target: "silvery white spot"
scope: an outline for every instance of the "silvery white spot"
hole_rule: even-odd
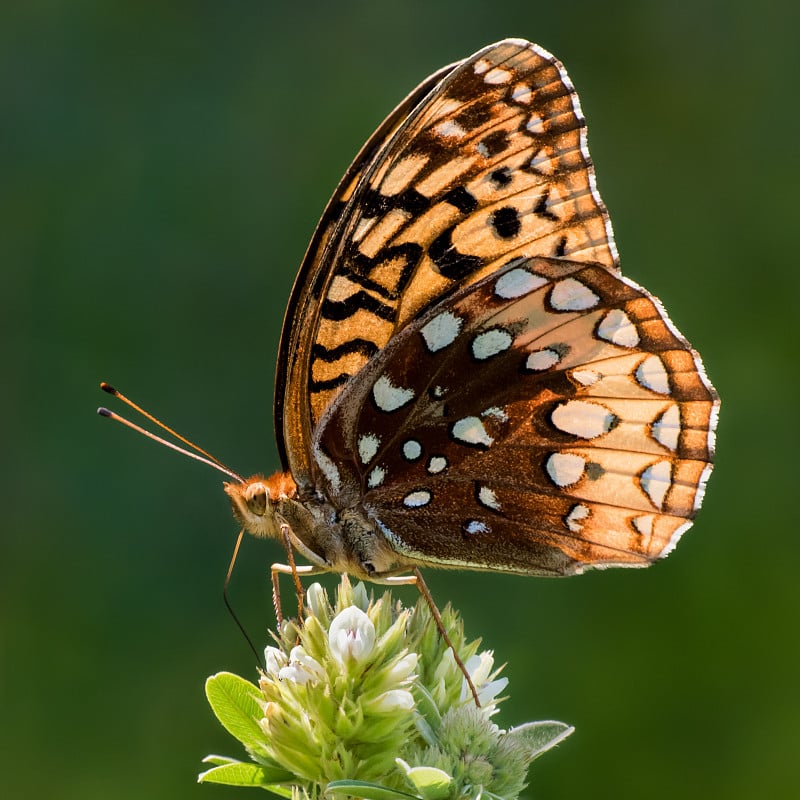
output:
[[[457,337],[463,324],[463,319],[448,311],[444,311],[434,317],[419,330],[429,351],[436,352],[452,344]]]
[[[532,93],[530,87],[521,83],[515,86],[511,96],[512,100],[518,103],[525,104],[529,104],[531,101],[531,97]]]
[[[554,453],[547,459],[546,466],[547,472],[553,482],[560,487],[565,487],[570,486],[578,482],[583,475],[586,461],[581,457],[570,453]]]
[[[617,421],[617,417],[602,405],[590,402],[571,400],[557,406],[551,413],[551,420],[556,427],[562,431],[586,439],[591,439],[608,433]]]
[[[672,468],[669,461],[660,461],[646,468],[640,475],[640,482],[643,490],[658,509],[663,508],[664,500],[672,482],[671,478]]]
[[[502,422],[508,422],[508,415],[505,410],[499,407],[494,406],[486,409],[481,413],[481,417],[492,417]]]
[[[598,303],[600,298],[589,288],[574,278],[566,278],[556,283],[550,294],[550,304],[556,311],[575,311],[586,310],[593,307]]]
[[[677,405],[672,405],[652,424],[651,432],[654,439],[664,446],[673,451],[677,449],[680,432],[680,413]]]
[[[422,450],[421,444],[417,440],[410,439],[403,444],[403,456],[410,461],[412,461],[420,457]]]
[[[619,309],[612,309],[607,313],[598,326],[597,335],[601,338],[615,345],[630,348],[637,346],[640,340],[637,330],[627,315]]]
[[[572,378],[584,386],[590,386],[594,384],[602,378],[602,374],[595,370],[588,369],[584,370],[573,370],[571,374]]]
[[[526,126],[527,130],[535,134],[544,134],[544,122],[542,117],[537,114],[532,114]]]
[[[565,520],[567,526],[570,531],[574,533],[580,533],[583,527],[583,523],[590,516],[590,511],[588,507],[582,504],[577,504],[572,507]]]
[[[554,169],[554,161],[550,153],[544,148],[542,148],[532,157],[529,163],[531,168],[540,173],[548,175],[553,173]]]
[[[496,511],[499,511],[501,507],[496,495],[493,490],[485,486],[481,486],[478,491],[477,497],[479,502],[486,507]]]
[[[444,396],[444,390],[442,386],[436,385],[431,390],[431,394],[434,398],[439,399]]]
[[[336,465],[321,449],[317,443],[313,448],[313,452],[314,458],[334,492],[339,492],[341,487],[341,479],[340,474]]]
[[[501,328],[495,328],[483,332],[477,335],[472,342],[472,353],[477,360],[486,360],[503,352],[509,348],[513,342],[513,337],[509,332]]]
[[[484,522],[477,520],[468,520],[463,527],[464,531],[469,534],[477,534],[490,532],[489,526]]]
[[[359,437],[358,444],[358,448],[359,454],[362,464],[368,464],[376,454],[380,443],[380,438],[374,434],[364,434]]]
[[[425,506],[430,503],[432,496],[431,492],[427,490],[416,490],[406,495],[403,500],[403,504],[407,507],[412,508],[416,508]]]
[[[440,136],[448,138],[459,138],[464,136],[465,131],[456,121],[449,119],[441,122],[434,127],[434,131]]]
[[[368,487],[373,489],[381,485],[385,479],[386,471],[383,467],[377,466],[369,473],[367,483]]]
[[[561,357],[559,353],[551,349],[546,348],[530,353],[525,363],[526,369],[533,371],[543,371],[549,369],[559,363]]]
[[[667,395],[670,394],[670,387],[668,374],[660,358],[654,355],[650,355],[640,363],[635,372],[635,377],[638,383],[645,388],[658,393]]]
[[[488,158],[490,154],[488,147],[481,141],[477,144],[476,149],[480,155],[484,157],[484,158]]]
[[[487,72],[484,76],[484,81],[489,84],[501,84],[509,82],[512,76],[512,72],[499,67],[495,67]]]
[[[387,412],[391,412],[400,408],[412,400],[414,396],[413,390],[398,387],[394,385],[388,377],[384,375],[379,378],[375,383],[372,390],[373,396],[376,404],[379,409]]]
[[[495,285],[495,294],[500,297],[506,299],[510,299],[520,297],[526,295],[548,283],[547,279],[537,274],[530,272],[523,268],[515,268],[502,275],[497,281]]]
[[[437,474],[443,471],[448,465],[447,459],[442,456],[434,456],[429,459],[427,467],[428,472],[432,474]]]
[[[476,74],[482,74],[492,68],[492,63],[485,59],[480,59],[474,63],[474,70]]]
[[[493,438],[488,435],[480,419],[474,416],[469,416],[457,421],[452,428],[452,435],[457,439],[467,444],[475,445],[479,445],[487,447],[493,443]]]
[[[634,518],[633,517],[632,524],[637,533],[643,536],[651,536],[653,531],[654,518],[653,515],[642,515]]]

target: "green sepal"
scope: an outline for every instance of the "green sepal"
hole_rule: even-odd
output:
[[[433,697],[423,685],[418,680],[411,690],[416,702],[417,713],[415,717],[415,724],[418,731],[428,745],[434,748],[438,743],[438,733],[441,727],[442,715]]]

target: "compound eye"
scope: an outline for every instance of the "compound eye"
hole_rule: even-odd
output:
[[[246,500],[247,507],[252,513],[258,516],[264,516],[266,512],[268,503],[268,496],[266,487],[262,484],[253,484],[248,490]]]

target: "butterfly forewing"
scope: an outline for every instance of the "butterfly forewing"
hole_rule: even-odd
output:
[[[295,281],[285,316],[276,370],[274,409],[276,435],[279,453],[284,468],[290,468],[301,479],[308,474],[309,463],[306,456],[310,442],[310,410],[307,380],[310,324],[318,317],[322,291],[326,285],[330,265],[329,246],[340,235],[341,223],[348,213],[349,204],[365,173],[389,140],[406,120],[409,114],[455,65],[450,65],[429,76],[398,105],[364,145],[348,169],[328,203],[310,243]],[[373,342],[356,338],[347,343],[349,350],[368,356],[377,350]],[[315,357],[330,357],[329,353],[317,347]]]
[[[310,479],[309,444],[315,426],[340,391],[389,340],[424,309],[464,285],[478,281],[515,257],[553,256],[600,264],[616,272],[617,258],[607,212],[595,188],[593,168],[585,145],[585,125],[575,91],[561,64],[547,52],[526,42],[509,40],[487,48],[423,84],[414,97],[389,117],[364,158],[351,173],[324,217],[306,262],[287,318],[278,387],[277,424],[283,427],[289,466],[300,482]]]
[[[674,329],[656,300],[633,284],[601,268],[564,260],[520,259],[447,298],[398,333],[343,392],[323,418],[316,443],[328,495],[343,506],[358,502],[400,554],[416,559],[481,568],[564,574],[590,566],[646,564],[670,550],[697,510],[712,453],[715,400],[698,357]]]

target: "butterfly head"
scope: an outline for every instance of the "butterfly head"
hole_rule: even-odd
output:
[[[288,473],[276,473],[268,478],[261,475],[255,475],[241,482],[224,483],[224,490],[230,498],[234,515],[243,527],[251,534],[259,538],[278,537],[282,521],[276,511],[279,502],[295,494],[296,486]]]

